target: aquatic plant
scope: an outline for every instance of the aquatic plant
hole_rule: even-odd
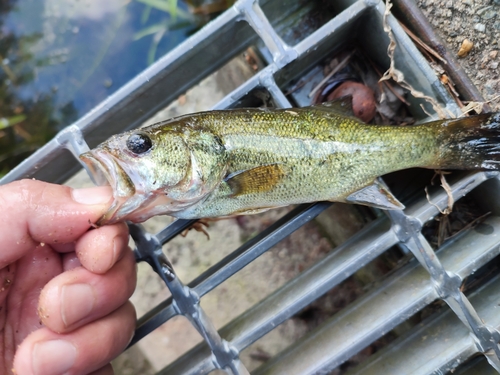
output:
[[[134,41],[148,36],[153,35],[147,58],[148,65],[151,65],[155,60],[158,46],[164,36],[171,30],[179,29],[193,25],[193,18],[190,13],[180,9],[178,0],[136,0],[136,1],[145,5],[145,8],[142,14],[141,21],[142,25],[148,22],[151,11],[155,9],[166,13],[169,17],[160,22],[145,27],[134,34]]]

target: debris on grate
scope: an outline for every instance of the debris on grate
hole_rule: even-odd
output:
[[[313,98],[312,103],[315,104],[336,99],[345,96],[353,96],[353,111],[356,116],[366,123],[384,124],[409,125],[415,122],[408,108],[409,103],[405,98],[408,94],[407,90],[403,89],[398,83],[388,80],[381,81],[382,75],[382,69],[357,49],[352,51],[344,50],[325,60],[323,67],[324,78],[311,90],[308,96]]]
[[[422,229],[422,233],[428,240],[431,245],[436,249],[440,247],[444,242],[458,235],[465,230],[469,229],[481,224],[491,213],[481,208],[471,196],[466,196],[455,202],[453,210],[449,213],[441,213],[433,220],[426,223]]]

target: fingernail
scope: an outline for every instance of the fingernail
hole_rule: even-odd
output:
[[[33,349],[32,360],[33,371],[35,375],[60,375],[68,372],[74,364],[77,356],[77,351],[74,345],[67,341],[63,340],[52,340],[50,341],[40,342],[35,344]]]
[[[73,189],[72,194],[73,200],[79,203],[89,205],[103,204],[107,203],[111,200],[112,196],[112,190],[110,186],[100,186],[96,187],[77,189]]]
[[[95,298],[92,287],[87,284],[73,284],[69,285],[62,286],[61,297],[61,314],[63,322],[67,328],[68,327],[89,315],[93,308],[95,302]]]
[[[119,255],[121,252],[122,254],[121,249],[128,245],[128,237],[126,243],[125,240],[122,235],[118,235],[114,237],[113,242],[113,252],[110,266],[108,267],[110,268],[118,261]]]

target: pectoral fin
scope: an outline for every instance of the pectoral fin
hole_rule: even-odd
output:
[[[355,203],[388,210],[401,210],[406,207],[394,197],[387,187],[383,185],[380,181],[374,180],[373,184],[369,185],[353,193],[346,198],[346,202],[351,203]]]
[[[246,194],[265,192],[271,190],[285,175],[282,166],[279,164],[272,164],[268,165],[260,166],[252,169],[234,173],[227,176],[225,180],[231,189],[232,193],[231,196],[233,197]]]

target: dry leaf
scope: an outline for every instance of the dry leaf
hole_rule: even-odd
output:
[[[500,98],[500,95],[498,95],[493,98],[485,102],[480,102],[470,101],[465,107],[461,108],[462,114],[460,117],[464,116],[470,112],[474,111],[479,114],[483,111],[483,109],[484,105],[488,103],[493,102]]]
[[[383,17],[383,28],[389,37],[390,41],[387,52],[390,59],[390,66],[389,68],[380,79],[379,82],[391,79],[400,84],[404,88],[410,91],[410,92],[414,97],[423,99],[431,105],[441,120],[448,117],[454,118],[456,116],[445,108],[440,106],[435,99],[413,88],[405,79],[404,74],[395,67],[394,55],[397,44],[391,26],[389,25],[388,18],[391,13],[392,4],[390,0],[386,0],[386,8]],[[385,99],[383,96],[381,102]],[[427,113],[423,107],[421,108]]]

